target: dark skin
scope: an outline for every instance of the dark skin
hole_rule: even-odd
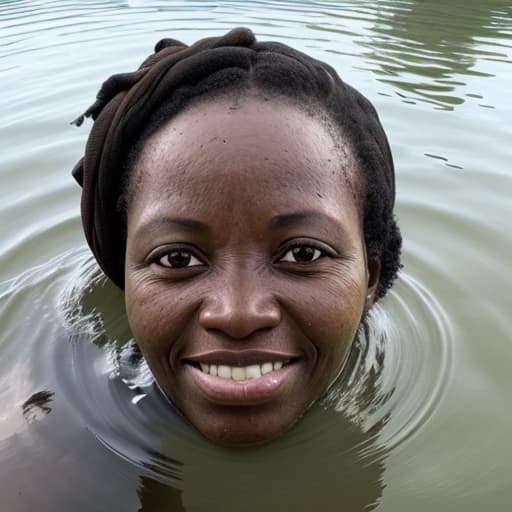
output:
[[[266,100],[254,93],[246,94],[234,107],[232,98],[207,99],[177,115],[146,142],[137,160],[128,201],[125,302],[130,326],[161,389],[201,433],[212,441],[227,446],[247,446],[267,442],[288,431],[313,402],[322,396],[340,373],[363,316],[373,302],[379,279],[379,261],[366,259],[358,171],[348,142],[333,132],[326,123],[281,100]]]

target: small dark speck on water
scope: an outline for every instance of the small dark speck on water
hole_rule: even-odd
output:
[[[24,416],[28,421],[32,421],[38,418],[42,412],[45,416],[50,413],[52,409],[48,404],[52,401],[54,394],[53,392],[45,391],[41,391],[35,393],[28,399],[23,403],[22,407],[22,411]]]
[[[449,160],[445,157],[428,153],[424,153],[424,157],[425,156],[435,159],[441,160],[446,162]]]

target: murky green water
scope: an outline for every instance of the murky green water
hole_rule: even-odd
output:
[[[510,269],[512,201],[512,3],[498,0],[268,1],[253,2],[163,1],[44,2],[3,0],[0,4],[0,70],[2,79],[0,145],[0,503],[4,511],[255,511],[266,510],[503,512],[512,508],[512,409],[509,404],[512,393],[512,273]],[[188,42],[241,25],[252,27],[260,39],[279,39],[332,64],[346,80],[374,101],[390,138],[398,174],[398,213],[404,239],[404,269],[394,290],[374,312],[370,332],[362,334],[341,384],[288,435],[266,447],[250,450],[223,450],[206,442],[162,400],[131,341],[125,322],[120,292],[100,278],[85,246],[79,220],[79,191],[69,172],[81,154],[88,130],[70,127],[68,122],[89,105],[101,81],[110,74],[135,68],[159,38],[170,36]]]

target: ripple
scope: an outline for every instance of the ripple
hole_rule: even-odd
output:
[[[187,423],[159,391],[127,327],[122,294],[115,286],[105,279],[85,249],[74,256],[81,263],[79,268],[67,267],[68,277],[58,293],[57,303],[70,340],[68,354],[73,364],[63,365],[63,351],[55,346],[48,355],[52,366],[49,371],[58,376],[58,390],[73,407],[81,422],[102,445],[167,488],[192,489],[193,496],[187,499],[197,503],[198,510],[224,510],[222,504],[231,486],[235,486],[230,495],[250,500],[246,508],[251,511],[280,509],[283,505],[297,502],[297,510],[302,510],[301,504],[317,502],[320,497],[308,491],[307,495],[293,491],[299,481],[305,490],[314,475],[324,475],[319,489],[337,496],[336,502],[365,503],[371,509],[382,488],[380,477],[384,454],[382,446],[376,443],[374,434],[366,434],[342,413],[333,413],[320,406],[313,408],[290,433],[271,444],[254,450],[230,451],[212,445]],[[340,495],[337,475],[366,474],[372,476],[350,491],[344,490]],[[302,468],[300,463],[305,456],[308,463]],[[258,493],[262,485],[266,490],[265,494]]]
[[[389,450],[409,441],[426,425],[440,403],[451,378],[453,343],[452,329],[445,311],[428,290],[409,274],[401,273],[400,278],[382,304],[375,305],[365,327],[361,331],[344,374],[322,403],[323,407],[332,408],[359,424],[365,432],[378,432],[379,442]],[[59,301],[73,342],[73,373],[66,376],[64,388],[69,391],[84,421],[102,443],[133,463],[146,466],[148,454],[152,454],[153,466],[158,478],[165,480],[175,476],[176,467],[169,464],[164,455],[159,452],[161,433],[177,420],[168,403],[155,387],[151,374],[131,336],[127,323],[122,293],[105,279],[90,256],[81,255],[81,269],[76,269],[70,286],[62,293]]]
[[[124,307],[124,297],[121,291],[104,277],[88,250],[84,250],[79,258],[79,265],[73,271],[59,295],[59,308],[70,339],[72,365],[64,371],[58,367],[58,354],[54,356],[55,373],[59,375],[61,386],[76,409],[84,424],[104,446],[135,466],[150,472],[154,479],[167,484],[179,485],[180,462],[169,457],[162,451],[161,440],[165,433],[173,429],[180,432],[188,429],[185,422],[157,388],[153,378],[129,330]]]
[[[439,405],[450,380],[452,363],[453,337],[447,314],[437,300],[414,277],[402,272],[398,281],[384,301],[384,305],[377,303],[372,309],[366,327],[360,334],[350,368],[337,386],[331,390],[325,403],[339,411],[347,412],[368,431],[375,430],[380,432],[379,439],[387,448],[391,449],[409,440],[424,427]]]

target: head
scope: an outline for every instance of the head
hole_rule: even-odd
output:
[[[97,118],[80,171],[83,175],[82,213],[88,241],[104,270],[125,292],[128,320],[134,335],[162,391],[206,437],[219,444],[239,446],[270,441],[288,430],[317,398],[322,396],[340,373],[365,314],[389,288],[399,267],[400,237],[393,214],[394,194],[393,164],[387,141],[372,105],[356,91],[342,82],[332,68],[278,43],[257,43],[249,30],[238,30],[216,39],[203,40],[189,48],[166,39],[135,74],[110,78],[89,113]],[[126,92],[115,85],[124,80]]]

